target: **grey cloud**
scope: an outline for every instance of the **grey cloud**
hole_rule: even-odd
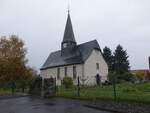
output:
[[[114,50],[117,44],[121,44],[127,51],[130,56],[130,60],[132,69],[139,69],[148,68],[148,63],[147,58],[150,54],[148,51],[150,48],[150,13],[150,1],[148,0],[71,0],[71,16],[73,24],[75,34],[77,42],[80,43],[91,40],[96,39],[98,40],[101,47],[108,46]],[[26,42],[26,46],[28,49],[28,53],[29,65],[39,68],[44,62],[50,52],[55,50],[60,49],[60,44],[62,40],[66,21],[67,13],[67,0],[0,0],[0,35],[7,35],[16,34],[20,36]]]

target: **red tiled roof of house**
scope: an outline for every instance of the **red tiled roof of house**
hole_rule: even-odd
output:
[[[141,72],[145,73],[146,74],[150,73],[150,70],[148,69],[142,69],[138,70],[130,70],[130,72],[135,74]]]

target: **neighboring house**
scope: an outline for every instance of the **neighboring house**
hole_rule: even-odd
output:
[[[91,41],[81,44],[77,45],[77,43],[75,39],[71,21],[70,15],[68,12],[68,16],[64,34],[63,40],[61,44],[61,50],[56,51],[51,53],[44,64],[41,68],[41,76],[44,78],[56,77],[57,82],[56,80],[57,85],[61,85],[61,81],[64,77],[69,76],[67,77],[72,77],[74,84],[77,84],[77,77],[79,76],[81,84],[92,85],[96,85],[96,75],[99,75],[101,79],[100,78],[101,82],[103,82],[107,80],[108,71],[108,67],[102,55],[100,47],[97,41],[95,40]]]
[[[141,72],[145,74],[146,75],[144,80],[147,80],[145,81],[150,80],[150,70],[148,69],[142,69],[140,70],[131,70],[130,72],[135,75],[138,73],[142,73]]]

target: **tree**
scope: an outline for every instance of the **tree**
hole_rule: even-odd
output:
[[[117,79],[116,72],[109,72],[108,75],[109,82],[114,83],[112,82],[117,82]]]
[[[103,56],[108,65],[109,71],[110,72],[114,71],[113,66],[113,57],[111,49],[106,46],[103,48]]]
[[[117,74],[118,74],[118,78],[121,79],[122,79],[122,75],[126,72],[128,72],[130,67],[129,64],[128,56],[129,57],[127,54],[126,50],[123,50],[123,47],[120,45],[119,44],[116,48],[115,52],[114,53],[114,68],[116,69],[114,69]]]
[[[150,80],[150,71],[148,71],[146,72],[147,76],[146,75],[147,80]]]
[[[31,72],[33,76],[38,76],[39,75],[37,69],[34,67],[27,66],[27,69]]]
[[[139,72],[135,74],[137,75],[136,76],[140,83],[141,81],[142,83],[142,79],[143,81],[146,76],[144,72]]]
[[[27,62],[26,55],[27,51],[25,47],[24,48],[24,43],[19,37],[15,35],[11,35],[9,39],[6,39],[6,37],[1,37],[0,40],[0,81],[6,82],[16,81],[20,81],[24,82],[30,79],[32,75],[32,74],[28,68],[26,66]]]
[[[132,73],[128,72],[127,72],[123,74],[123,80],[130,81],[132,81],[134,79],[134,75]]]

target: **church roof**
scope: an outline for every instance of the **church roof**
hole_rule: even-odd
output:
[[[63,56],[61,54],[61,50],[57,51],[51,53],[42,67],[41,70],[49,68],[63,66],[67,65],[80,64],[84,63],[86,60],[91,54],[93,49],[97,49],[101,51],[98,43],[96,40],[92,40],[94,41],[90,41],[79,45],[77,45],[76,49],[72,55],[71,56],[67,56],[67,54]]]
[[[63,39],[63,42],[76,42],[75,39],[73,29],[71,20],[69,12],[68,11],[68,16],[66,25]]]

